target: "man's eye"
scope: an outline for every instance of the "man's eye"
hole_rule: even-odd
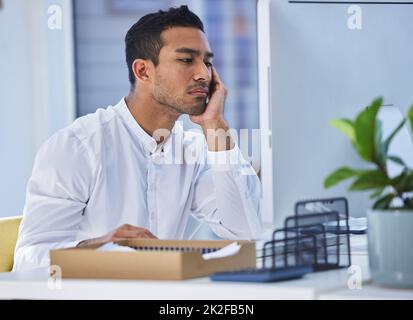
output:
[[[192,61],[193,60],[189,58],[185,58],[183,59],[179,59],[179,61],[181,61],[185,63],[191,63]]]
[[[209,68],[213,67],[212,66],[212,63],[210,62],[205,62],[205,65]]]

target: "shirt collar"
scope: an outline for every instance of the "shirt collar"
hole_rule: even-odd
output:
[[[180,126],[178,122],[175,123],[170,135],[164,141],[158,145],[155,139],[148,134],[138,123],[130,112],[127,106],[124,98],[120,99],[122,100],[114,107],[119,111],[120,116],[121,116],[128,126],[141,142],[145,150],[152,154],[159,151],[165,153],[170,151],[171,147],[172,136],[178,132],[180,128]]]

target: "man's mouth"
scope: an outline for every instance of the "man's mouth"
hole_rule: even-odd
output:
[[[203,97],[207,97],[209,93],[209,92],[208,88],[202,87],[194,89],[193,89],[190,91],[188,93],[195,96]]]

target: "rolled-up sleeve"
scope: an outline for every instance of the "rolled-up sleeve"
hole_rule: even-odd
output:
[[[45,266],[49,265],[49,253],[51,249],[72,247],[77,245],[81,240],[76,239],[81,219],[92,188],[95,172],[91,155],[79,139],[67,130],[56,134],[43,144],[36,156],[32,173],[27,185],[25,206],[23,212],[23,217],[15,250],[13,271]]]
[[[206,161],[195,184],[194,197],[191,210],[193,215],[198,219],[208,224],[211,228],[219,237],[227,239],[245,239],[250,240],[258,238],[261,229],[260,210],[261,188],[261,184],[259,179],[251,165],[244,159],[238,147],[236,146],[228,151],[222,151],[216,152],[206,151]]]

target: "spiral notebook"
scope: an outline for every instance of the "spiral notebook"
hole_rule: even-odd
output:
[[[240,246],[236,241],[224,247],[202,247],[180,246],[163,246],[159,245],[155,246],[143,245],[138,246],[130,245],[126,246],[117,244],[112,242],[109,242],[97,248],[96,251],[102,252],[106,251],[131,252],[142,251],[165,252],[200,253],[205,260],[210,259],[227,257],[238,253],[240,249]]]

